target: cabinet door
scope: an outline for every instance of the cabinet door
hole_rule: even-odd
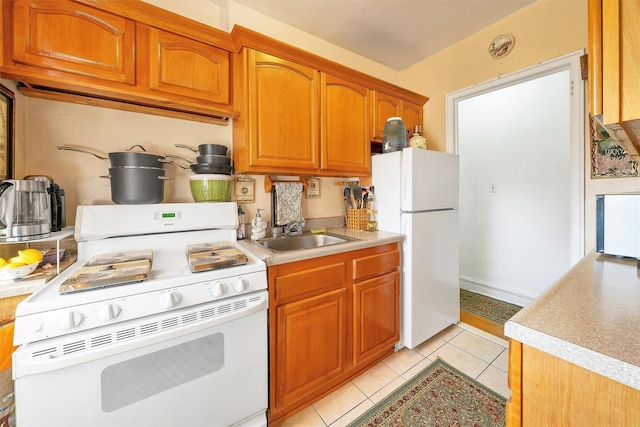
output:
[[[229,104],[230,73],[229,68],[229,52],[189,38],[155,28],[149,28],[148,65],[148,73],[149,85],[152,90],[172,95],[183,96],[209,102]]]
[[[322,73],[321,95],[322,109],[321,170],[326,171],[336,171],[333,175],[338,176],[365,174],[370,174],[370,116],[370,100],[368,88]]]
[[[591,112],[595,115],[602,115],[604,124],[620,123],[640,119],[640,52],[640,1],[589,0],[589,74],[591,93]]]
[[[60,72],[71,73],[75,75],[134,85],[135,81],[134,55],[135,25],[133,21],[73,2],[54,0],[35,0],[25,1],[19,0],[14,3],[13,16],[13,60],[18,63],[37,67],[51,71],[52,76],[58,77]]]
[[[422,106],[410,103],[406,101],[401,101],[401,116],[408,132],[408,137],[407,142],[413,134],[415,126],[418,125],[422,127],[423,123],[423,110]]]
[[[276,409],[293,403],[323,388],[326,383],[345,370],[346,318],[347,290],[342,288],[280,306],[276,308],[277,336],[276,366],[275,377],[277,398]]]
[[[249,115],[249,167],[252,172],[314,173],[319,167],[319,74],[316,70],[267,54],[251,50],[249,54],[248,81],[248,103],[245,110]]]
[[[401,117],[400,99],[396,97],[387,95],[378,91],[374,91],[373,112],[373,138],[380,141],[382,140],[385,125],[388,118],[393,117]]]
[[[399,272],[394,272],[368,280],[354,284],[354,355],[356,364],[363,363],[369,359],[373,359],[381,353],[387,352],[399,339]]]

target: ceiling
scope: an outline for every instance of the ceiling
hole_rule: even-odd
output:
[[[537,0],[233,0],[236,2],[350,51],[399,71],[405,69],[440,50],[527,6]]]

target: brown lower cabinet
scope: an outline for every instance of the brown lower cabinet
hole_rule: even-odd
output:
[[[269,320],[270,344],[270,370],[269,425],[277,425],[293,414],[330,393],[393,352],[393,346],[399,339],[400,243],[393,243],[365,249],[272,266],[268,269],[270,297]]]
[[[552,426],[640,426],[640,391],[544,352],[511,339],[509,347],[509,384],[512,394],[507,404],[507,427]]]

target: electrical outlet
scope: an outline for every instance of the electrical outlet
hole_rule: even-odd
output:
[[[496,193],[497,191],[497,184],[495,183],[490,183],[489,186],[489,192],[492,193]]]

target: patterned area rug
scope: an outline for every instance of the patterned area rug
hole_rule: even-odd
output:
[[[460,309],[473,314],[480,316],[497,323],[504,324],[510,318],[518,312],[522,307],[517,305],[505,302],[466,290],[460,288]]]
[[[458,426],[490,427],[505,426],[506,422],[505,406],[506,402],[505,398],[481,384],[449,365],[441,359],[438,359],[408,382],[350,424],[348,427],[393,427]]]

